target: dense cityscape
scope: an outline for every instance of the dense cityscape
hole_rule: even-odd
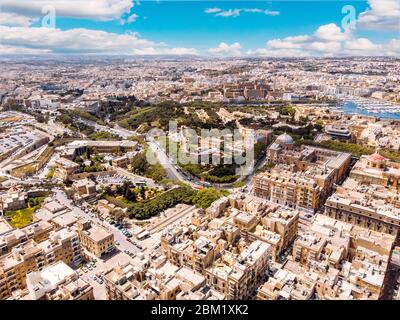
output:
[[[0,223],[0,299],[7,300],[394,300],[399,299],[400,155],[400,60],[396,58],[371,57],[349,58],[219,58],[142,58],[98,56],[94,57],[56,57],[45,59],[3,57],[1,62],[0,165],[1,214]],[[221,161],[229,158],[229,151],[239,153],[253,151],[253,164],[248,172],[237,171],[243,163]],[[185,163],[173,150],[195,160]],[[229,140],[227,130],[238,133],[239,138]],[[251,150],[246,142],[248,135],[254,138]],[[204,130],[216,131],[218,135],[204,136]],[[153,134],[154,128],[162,129],[163,133]]]
[[[330,315],[360,318],[389,310],[374,304],[396,305],[400,291],[400,0],[314,1],[190,0],[0,0],[0,292],[1,316],[62,317],[122,319],[241,318],[294,317],[320,318]]]

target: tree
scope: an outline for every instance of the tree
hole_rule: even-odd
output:
[[[140,195],[143,200],[145,199],[146,191],[144,187],[142,185],[140,188]]]
[[[128,187],[128,189],[127,187],[124,195],[125,199],[129,200],[127,201],[135,202],[136,200],[136,194],[133,192],[132,191],[130,187]]]
[[[193,203],[196,207],[205,209],[209,207],[212,203],[224,195],[218,190],[214,188],[205,188],[207,189],[200,190],[197,194],[193,199]]]
[[[119,223],[123,222],[124,216],[125,218],[125,213],[121,210],[120,209],[116,209],[111,212],[111,215],[116,222]]]

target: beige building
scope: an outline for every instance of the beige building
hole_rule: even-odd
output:
[[[284,269],[314,280],[316,284],[315,288],[317,296],[321,299],[379,299],[384,292],[386,284],[385,280],[389,265],[390,258],[395,239],[393,236],[359,227],[318,214],[308,229],[300,233],[294,244],[292,259],[284,267]]]
[[[213,265],[205,270],[205,275],[207,280],[207,284],[218,292],[224,294],[227,300],[244,300],[249,298],[253,290],[266,275],[271,254],[271,249],[270,244],[257,240],[252,243],[239,254],[235,254],[228,251],[223,252],[220,258],[215,261]]]
[[[350,187],[350,180],[349,183],[343,187],[339,187],[335,193],[326,200],[325,207],[325,214],[330,217],[362,227],[372,230],[390,234],[398,237],[400,226],[400,218],[399,195],[396,191],[392,192],[378,186],[364,184],[366,185],[353,184],[354,187]]]
[[[80,155],[86,152],[87,148],[90,148],[93,152],[98,153],[115,153],[115,154],[131,152],[137,150],[139,144],[135,141],[126,140],[120,141],[110,141],[104,140],[106,141],[82,140],[78,140],[70,143],[66,146],[65,154],[69,154]]]
[[[76,272],[63,262],[61,261],[47,267],[40,271],[27,273],[27,289],[14,292],[12,297],[8,300],[94,300],[93,288],[90,284],[79,277]]]
[[[106,254],[111,252],[115,249],[114,238],[113,233],[109,232],[105,229],[101,227],[96,225],[92,225],[90,221],[86,220],[78,221],[78,232],[81,244],[87,251],[97,257],[101,257]]]
[[[55,161],[56,166],[56,170],[54,174],[54,177],[59,178],[65,180],[70,176],[75,173],[78,172],[80,167],[79,164],[65,158],[60,158]]]
[[[305,172],[294,172],[286,170],[283,166],[277,166],[269,171],[257,174],[253,179],[253,192],[257,196],[288,207],[308,210],[313,211],[317,210],[323,203],[324,199],[332,188],[333,184],[333,180],[332,171],[328,172],[323,169],[313,168]]]
[[[81,258],[80,253],[80,246],[78,237],[76,233],[67,229],[62,229],[58,231],[51,233],[48,240],[37,243],[33,240],[29,240],[18,245],[12,248],[11,252],[0,257],[0,299],[6,298],[15,290],[26,288],[26,274],[30,272],[41,270],[46,266],[61,261],[68,264],[79,263]]]
[[[369,156],[361,156],[360,160],[354,166],[350,173],[350,178],[366,184],[373,184],[380,185],[400,191],[400,164],[398,163],[392,162],[382,156],[377,152]]]
[[[275,142],[267,149],[267,159],[269,164],[284,164],[292,167],[294,172],[302,172],[307,170],[312,167],[324,168],[326,170],[333,171],[333,179],[335,183],[341,180],[345,175],[350,166],[351,154],[347,153],[339,152],[327,149],[313,147],[304,145],[300,146],[295,145],[291,136],[285,133],[277,138]]]
[[[8,192],[1,196],[1,207],[4,212],[7,211],[12,211],[21,209],[26,208],[27,204],[26,206],[27,195],[26,193],[21,191],[22,190],[16,190],[10,189]]]
[[[12,248],[19,244],[31,239],[37,242],[47,239],[52,228],[51,224],[47,222],[43,221],[39,221],[31,224],[23,228],[19,229],[10,229],[5,232],[0,232],[0,256],[7,253],[11,251]]]
[[[257,300],[309,300],[313,298],[315,290],[316,283],[313,281],[306,278],[301,275],[296,274],[287,270],[282,269],[278,269],[273,276],[272,276],[258,289],[257,296]]]
[[[72,184],[72,188],[74,192],[74,196],[75,200],[84,199],[88,201],[91,199],[95,199],[96,191],[96,185],[92,180],[85,178],[87,179],[81,179],[76,181]]]

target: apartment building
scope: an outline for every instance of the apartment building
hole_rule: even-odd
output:
[[[101,257],[106,254],[111,252],[115,249],[114,238],[113,233],[109,232],[105,229],[97,225],[93,225],[90,221],[86,220],[79,220],[77,224],[78,228],[78,233],[81,245],[91,254],[97,257]]]
[[[76,181],[72,184],[72,188],[74,192],[74,197],[76,200],[85,199],[88,201],[95,199],[96,191],[96,184],[92,180],[85,178],[87,179],[81,179]]]
[[[55,231],[50,234],[48,239],[37,244],[43,251],[46,260],[46,264],[51,264],[57,261],[62,261],[69,265],[78,265],[82,261],[80,241],[77,233],[69,228],[62,228],[62,229]]]
[[[393,236],[379,232],[369,230],[322,215],[318,213],[308,229],[300,233],[294,244],[292,258],[283,268],[305,277],[315,282],[315,290],[318,297],[322,299],[378,299],[382,296],[386,284],[385,279],[389,265],[390,258],[395,239]]]
[[[387,198],[380,198],[379,195],[383,193],[387,194],[386,190],[381,190],[379,194],[379,188],[374,188],[371,185],[367,186],[365,184],[364,188],[361,186],[356,190],[344,187],[338,188],[334,194],[328,198],[325,204],[325,215],[358,226],[372,230],[390,234],[398,237],[400,226],[400,208],[397,204],[399,195]]]
[[[214,262],[213,265],[205,270],[205,275],[207,280],[207,284],[218,292],[224,294],[227,300],[235,300],[248,299],[251,295],[253,290],[265,276],[267,271],[271,253],[271,249],[270,245],[262,241],[256,240],[245,249],[239,255],[228,251],[224,251],[219,259]]]
[[[77,273],[62,261],[56,263],[47,267],[40,271],[31,272],[27,274],[27,289],[16,291],[8,300],[94,300],[93,287],[87,282],[79,277]]]
[[[291,136],[285,133],[279,136],[271,146],[267,150],[267,159],[269,164],[284,164],[296,172],[303,172],[308,170],[313,167],[323,168],[326,171],[332,171],[333,183],[336,183],[343,179],[349,168],[351,160],[351,154],[347,153],[339,152],[326,149],[313,147],[304,145],[300,146],[295,145]]]
[[[11,295],[12,292],[18,289],[22,289],[26,287],[26,274],[31,271],[36,271],[41,269],[45,266],[46,262],[43,250],[32,240],[26,242],[14,247],[10,253],[5,255],[0,258],[0,299],[4,299]]]
[[[257,300],[309,300],[313,298],[315,290],[316,283],[307,279],[301,275],[296,274],[287,270],[282,269],[278,269],[263,285],[258,288],[257,295]]]
[[[322,204],[326,196],[333,186],[332,171],[327,171],[323,169],[313,168],[304,172],[294,172],[286,170],[284,166],[277,166],[269,171],[263,172],[258,174],[253,177],[253,190],[255,195],[273,202],[293,208],[303,209],[313,211],[317,210]]]
[[[55,161],[56,169],[54,174],[54,178],[55,177],[65,180],[70,176],[78,171],[80,167],[80,165],[66,158],[61,157]]]
[[[12,248],[19,244],[31,239],[37,242],[47,239],[52,228],[51,224],[45,221],[39,221],[31,224],[23,228],[19,229],[10,229],[0,234],[0,256],[7,253],[11,251]]]
[[[26,288],[26,277],[27,273],[41,270],[46,266],[60,261],[69,264],[79,263],[81,258],[80,253],[80,246],[78,237],[76,233],[67,229],[61,229],[61,230],[51,233],[48,240],[38,243],[33,240],[29,240],[18,245],[12,248],[11,252],[0,257],[0,299],[7,298],[15,290]]]
[[[2,195],[0,201],[1,199],[1,208],[4,212],[7,211],[12,211],[21,209],[26,207],[27,194],[23,191],[11,188],[8,192]]]

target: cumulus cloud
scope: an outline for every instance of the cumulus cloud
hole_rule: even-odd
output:
[[[211,48],[207,51],[213,55],[232,56],[237,56],[241,55],[241,47],[240,43],[236,42],[230,45],[224,42],[222,42],[217,46],[219,47]]]
[[[25,27],[30,25],[38,19],[34,18],[17,14],[8,12],[0,12],[0,25],[13,26],[25,26]]]
[[[261,13],[270,16],[276,16],[280,14],[280,12],[279,11],[275,11],[265,10],[258,8],[251,8],[231,9],[223,10],[219,8],[209,8],[205,10],[205,13],[210,14],[214,14],[215,16],[226,17],[239,17],[242,12],[247,13]]]
[[[129,16],[126,20],[127,23],[132,23],[136,21],[138,17],[138,16],[137,14],[133,14]]]
[[[331,23],[329,24],[323,25],[319,27],[318,28],[314,34],[316,38],[321,40],[324,41],[342,41],[348,39],[350,34],[349,32],[342,32],[339,26],[338,27],[335,23]]]
[[[376,44],[366,38],[355,38],[350,31],[343,31],[334,23],[319,26],[312,35],[304,35],[292,36],[281,39],[274,39],[267,41],[265,48],[261,48],[246,52],[250,55],[255,55],[277,57],[293,57],[316,56],[336,56],[355,55],[359,56],[380,55],[394,56],[399,54],[400,40],[392,40],[385,44]]]
[[[169,48],[164,44],[142,39],[137,33],[118,34],[97,30],[92,30],[81,28],[66,30],[48,28],[16,27],[0,26],[0,42],[4,50],[13,51],[23,50],[27,51],[45,53],[66,53],[89,54],[123,54],[127,55],[158,54],[188,55],[197,54],[196,50],[192,48]]]
[[[400,31],[400,0],[368,0],[369,8],[365,11],[360,14],[357,21],[357,26],[361,28],[368,29],[376,29],[390,31]]]
[[[56,11],[57,16],[76,18],[84,18],[96,20],[105,21],[121,18],[124,14],[129,14],[134,5],[132,0],[33,0],[0,0],[0,5],[2,12],[7,12],[26,17],[38,17],[42,15],[42,9],[45,7],[53,7]]]

